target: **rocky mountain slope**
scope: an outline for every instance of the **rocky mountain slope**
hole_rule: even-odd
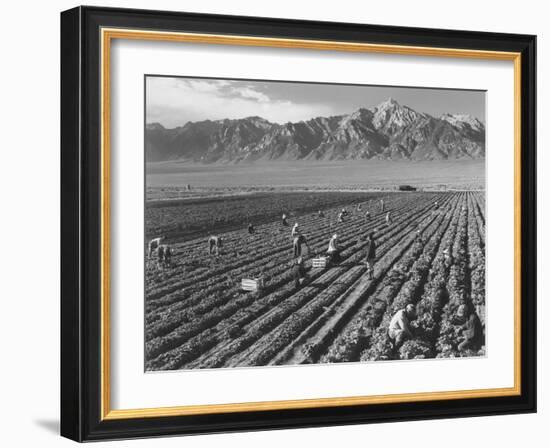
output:
[[[213,121],[189,122],[180,127],[168,129],[157,123],[147,124],[145,135],[146,161],[185,160],[204,163],[232,163],[262,161],[312,160],[319,161],[371,159],[386,160],[406,159],[413,160],[479,159],[485,157],[485,125],[476,118],[468,115],[445,114],[438,118],[413,110],[391,98],[370,109],[362,108],[348,115],[321,117],[295,123],[276,124],[259,117],[249,117],[242,119],[228,119]]]

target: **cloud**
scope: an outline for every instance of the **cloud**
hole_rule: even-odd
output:
[[[243,81],[211,80],[155,77],[147,77],[146,99],[147,103],[146,122],[159,122],[167,127],[183,126],[187,121],[215,120],[227,118],[241,118],[258,115],[270,121],[279,123],[292,122],[309,119],[316,116],[324,116],[331,115],[332,111],[328,105],[319,104],[297,103],[289,99],[272,99],[268,93],[260,91],[257,86],[249,82]]]
[[[269,97],[263,93],[253,89],[249,87],[245,87],[238,89],[233,89],[235,94],[244,98],[255,100],[262,103],[266,103],[270,101]]]

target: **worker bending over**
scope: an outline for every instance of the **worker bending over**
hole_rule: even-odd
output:
[[[287,217],[285,213],[283,213],[282,218],[282,225],[288,227],[289,225],[287,219]]]
[[[482,326],[479,318],[474,310],[472,305],[470,302],[466,302],[457,308],[457,315],[453,322],[455,324],[460,324],[461,336],[462,340],[458,345],[458,350],[463,352],[469,349],[474,350],[478,350],[480,347],[482,339]]]
[[[216,235],[211,235],[208,241],[209,255],[215,254],[215,256],[220,255],[220,251],[223,245],[223,243],[222,238]]]
[[[328,256],[331,263],[336,264],[340,261],[340,250],[338,242],[338,236],[339,235],[335,234],[330,239],[327,251]]]
[[[294,258],[299,257],[302,255],[302,246],[306,246],[306,247],[309,253],[310,249],[306,238],[303,234],[299,233],[294,237],[293,242],[293,254]]]
[[[157,252],[157,264],[159,268],[170,267],[171,265],[172,253],[173,251],[171,246],[167,244],[163,244],[158,247]]]
[[[399,349],[406,340],[414,338],[410,325],[410,321],[416,318],[415,308],[412,304],[408,304],[405,308],[400,310],[395,313],[390,322],[388,333],[389,337],[393,343],[395,349]]]
[[[163,243],[166,238],[165,236],[161,236],[156,238],[155,238],[150,241],[148,247],[148,257],[150,258],[152,255],[155,249],[158,249],[161,244]]]

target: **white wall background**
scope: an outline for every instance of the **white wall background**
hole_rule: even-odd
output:
[[[67,446],[72,442],[58,437],[59,391],[59,52],[59,12],[79,4],[71,1],[58,0],[47,2],[29,1],[5,2],[2,7],[0,90],[0,184],[3,203],[0,222],[3,255],[0,264],[0,342],[2,349],[0,368],[0,414],[2,425],[0,440],[3,446]],[[546,123],[550,120],[548,89],[546,83],[550,58],[546,38],[550,35],[549,12],[544,3],[533,0],[489,2],[465,0],[458,2],[396,0],[372,3],[347,0],[324,2],[317,0],[279,0],[271,2],[248,0],[155,0],[112,1],[86,2],[96,5],[336,21],[348,21],[377,24],[538,34],[538,87],[539,301],[539,413],[535,415],[478,418],[234,434],[119,442],[115,446],[175,446],[206,447],[222,445],[226,447],[287,446],[313,445],[330,447],[346,444],[422,447],[496,446],[507,447],[526,445],[544,446],[549,440],[550,394],[547,387],[549,332],[542,328],[543,319],[550,315],[543,302],[550,286],[542,277],[550,275],[547,253],[550,248],[550,238],[543,232],[549,221],[550,206],[546,200],[550,187],[550,177],[544,175],[550,168],[550,157],[545,152]]]

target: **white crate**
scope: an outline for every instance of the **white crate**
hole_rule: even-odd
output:
[[[253,278],[251,279],[242,279],[241,282],[241,289],[245,291],[251,291],[256,292],[260,290],[263,286],[263,279],[261,278]]]
[[[328,257],[320,256],[321,257],[317,257],[312,260],[312,267],[315,268],[319,268],[323,269],[326,268],[328,260]]]

